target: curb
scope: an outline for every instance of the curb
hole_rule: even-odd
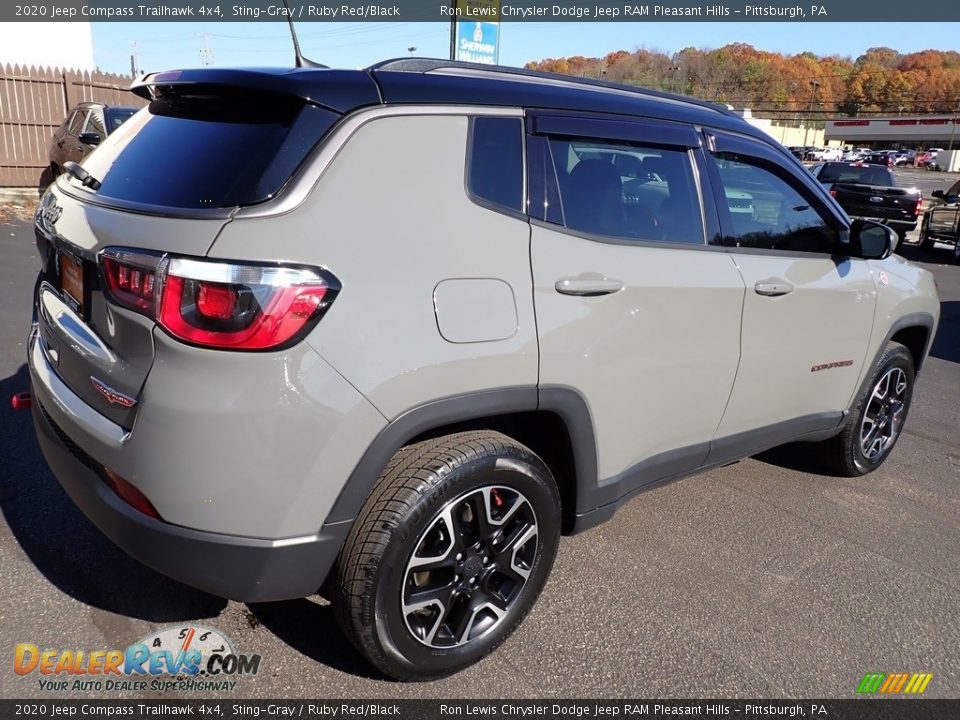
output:
[[[26,204],[38,201],[39,195],[36,188],[8,187],[0,187],[0,204]]]

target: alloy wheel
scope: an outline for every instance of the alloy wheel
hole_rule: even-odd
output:
[[[861,424],[860,439],[860,449],[866,459],[870,461],[878,460],[893,444],[901,430],[905,416],[908,382],[906,373],[900,367],[893,367],[886,372],[875,385],[867,404]]]
[[[493,485],[470,489],[442,507],[420,536],[405,568],[401,593],[401,609],[408,631],[420,642],[433,648],[450,648],[463,645],[488,633],[501,623],[519,596],[531,573],[537,550],[538,528],[536,515],[531,504],[523,494],[509,487]]]

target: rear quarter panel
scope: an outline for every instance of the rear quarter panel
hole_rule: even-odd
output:
[[[464,191],[468,119],[464,114],[429,114],[397,108],[387,115],[376,114],[349,133],[342,126],[326,143],[341,146],[306,200],[283,215],[238,219],[227,225],[210,251],[210,256],[239,259],[269,259],[325,266],[341,280],[343,290],[307,341],[388,419],[429,401],[472,391],[537,383],[537,349],[529,255],[529,226],[525,221],[475,204]],[[516,314],[502,320],[516,326],[514,333],[496,332],[496,339],[470,341],[469,311],[460,303],[454,315],[465,319],[455,334],[439,327],[435,304],[445,297],[436,289],[447,280],[483,279],[501,281],[512,291]],[[500,296],[495,303],[475,303],[477,318],[504,305]]]

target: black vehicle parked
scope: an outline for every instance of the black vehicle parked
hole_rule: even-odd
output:
[[[79,163],[99,144],[137,111],[135,107],[112,107],[103,103],[85,102],[78,105],[69,113],[64,121],[51,138],[48,155],[50,163],[39,184],[41,193],[61,173],[64,163],[70,161]]]
[[[887,167],[894,167],[895,154],[890,151],[877,151],[868,154],[863,158],[861,162],[870,165],[879,165]]]
[[[954,261],[960,265],[960,180],[945,191],[937,190],[932,193],[933,199],[930,208],[924,216],[921,227],[920,236],[921,247],[925,249],[932,249],[937,241],[952,245]]]
[[[906,233],[915,229],[921,206],[921,193],[917,190],[896,187],[895,176],[889,168],[861,163],[828,162],[812,166],[811,173],[827,187],[830,193],[850,216],[874,220],[888,225],[895,230],[902,241]]]

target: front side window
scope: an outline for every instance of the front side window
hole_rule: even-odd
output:
[[[837,235],[808,200],[788,182],[762,161],[732,153],[721,153],[714,155],[729,218],[724,224],[725,244],[740,247],[805,252],[830,253],[836,248]]]
[[[618,239],[689,244],[703,244],[704,234],[696,183],[689,155],[686,151],[615,141],[581,138],[549,137],[549,146],[556,172],[565,226],[571,230]]]

